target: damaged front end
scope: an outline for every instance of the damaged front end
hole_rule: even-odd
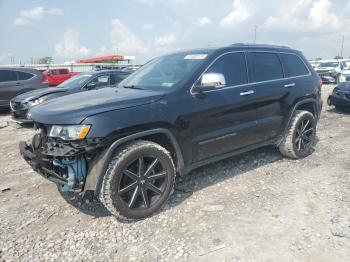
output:
[[[20,153],[29,165],[37,172],[49,180],[57,184],[62,192],[83,192],[88,172],[89,165],[95,157],[98,152],[104,147],[103,138],[94,138],[72,141],[68,141],[55,137],[50,137],[47,131],[51,127],[43,126],[39,126],[39,132],[36,133],[32,139],[31,145],[24,142],[20,142]]]

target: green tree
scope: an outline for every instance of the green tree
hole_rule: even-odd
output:
[[[39,59],[38,59],[37,63],[40,64],[49,64],[53,62],[53,58],[50,56],[47,56],[43,57]]]

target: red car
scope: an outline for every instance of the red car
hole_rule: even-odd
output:
[[[43,74],[47,76],[49,86],[56,86],[60,84],[70,78],[78,74],[79,73],[71,73],[68,68],[61,68],[59,69],[50,69],[44,72]]]

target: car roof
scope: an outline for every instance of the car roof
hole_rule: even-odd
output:
[[[0,67],[0,70],[4,70],[17,71],[27,72],[34,73],[40,73],[40,71],[36,69],[24,67]]]
[[[109,73],[124,73],[122,74],[128,73],[119,69],[109,69],[107,70],[99,70],[87,72],[81,72],[84,73],[94,74]]]
[[[219,53],[234,51],[256,50],[263,51],[287,52],[292,53],[296,53],[300,54],[301,52],[299,51],[286,46],[279,45],[257,44],[251,44],[237,43],[227,46],[219,47],[205,48],[193,49],[176,52],[169,54],[169,55],[173,54],[190,53],[206,53],[208,54],[220,52]]]

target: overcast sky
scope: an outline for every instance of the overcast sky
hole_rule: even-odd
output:
[[[9,63],[12,56],[18,64],[45,56],[53,56],[55,62],[71,61],[78,58],[112,54],[135,55],[139,64],[157,55],[178,50],[212,46],[222,46],[237,42],[252,43],[254,36],[254,25],[257,25],[257,43],[262,43],[287,45],[300,50],[309,58],[332,58],[340,53],[342,36],[345,36],[344,56],[350,57],[350,0],[237,0],[132,0],[74,1],[62,0],[58,1],[0,0],[0,63]]]

